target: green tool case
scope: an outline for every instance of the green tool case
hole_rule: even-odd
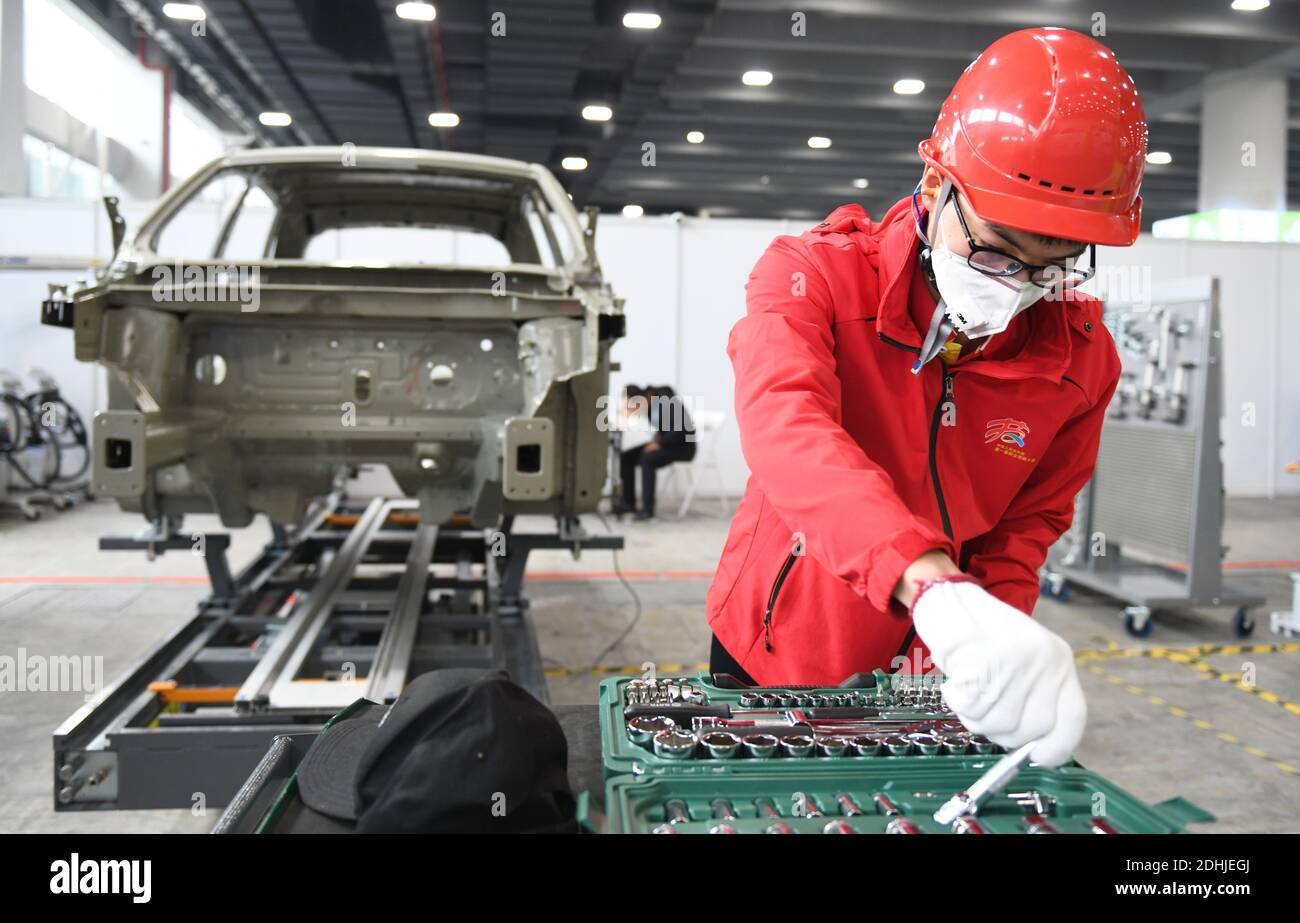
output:
[[[619,677],[601,682],[598,704],[605,792],[603,818],[583,800],[587,828],[609,833],[806,833],[955,832],[932,819],[936,809],[973,783],[1006,752],[964,729],[942,702],[939,676],[890,675],[877,671],[846,687],[722,688],[705,676],[655,678]],[[982,806],[969,833],[1178,833],[1191,821],[1213,820],[1213,816],[1179,798],[1150,806],[1093,772],[1073,763],[1053,769],[1029,765]],[[850,749],[823,750],[820,744],[837,720],[860,731],[868,725],[893,728],[895,735],[943,741],[943,748]],[[655,752],[655,738],[634,740],[628,717],[671,718],[677,730],[689,730],[699,743],[673,758]],[[748,748],[749,737],[765,733],[781,738],[776,720],[797,721],[796,714],[813,730],[787,729],[819,742],[808,754],[782,747],[766,756]],[[702,745],[712,726],[744,739],[747,747],[717,759]],[[745,727],[753,718],[772,726]]]
[[[622,776],[611,779],[606,788],[604,833],[650,833],[670,826],[674,833],[707,833],[721,825],[729,825],[735,833],[763,833],[775,823],[772,817],[760,817],[755,801],[768,798],[791,833],[822,833],[830,821],[843,821],[855,833],[884,833],[892,817],[880,812],[872,797],[878,792],[925,834],[950,832],[931,817],[944,801],[976,780],[983,769],[929,763],[900,772],[896,766],[904,758],[867,765],[849,765],[795,779],[789,773],[753,772],[726,777],[691,775]],[[1007,791],[991,797],[976,816],[987,834],[1029,833],[1036,814],[1013,796],[1031,789],[1053,800],[1052,812],[1044,817],[1055,833],[1103,833],[1092,824],[1102,818],[1113,832],[1124,834],[1164,834],[1181,832],[1187,822],[1214,818],[1180,798],[1150,806],[1092,772],[1075,766],[1053,769],[1030,767],[1020,772]],[[683,802],[691,820],[669,825],[665,805],[676,800]],[[717,797],[730,801],[737,819],[725,821],[712,816]],[[838,800],[844,794],[865,813],[844,817]]]

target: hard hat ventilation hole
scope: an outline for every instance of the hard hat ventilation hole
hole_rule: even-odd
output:
[[[1099,194],[1107,196],[1113,195],[1114,189],[1103,190],[1099,193],[1094,189],[1078,189],[1078,187],[1058,184],[1042,179],[1035,180],[1031,175],[1017,171],[1014,175],[1023,181],[1036,184],[1042,187],[1051,189],[1055,188],[1067,193],[1077,193],[1089,196],[1093,196]]]

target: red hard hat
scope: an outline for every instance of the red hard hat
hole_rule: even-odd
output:
[[[981,218],[1004,226],[1082,242],[1127,246],[1137,240],[1142,200],[1139,194],[1147,146],[1147,124],[1137,89],[1110,50],[1088,35],[1057,28],[1034,28],[1011,33],[997,40],[966,68],[943,105],[930,138],[918,147],[922,158],[950,180]]]

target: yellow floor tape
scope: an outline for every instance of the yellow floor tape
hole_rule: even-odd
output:
[[[1110,673],[1094,662],[1086,667],[1089,672],[1103,678],[1112,685],[1118,686],[1153,705],[1182,720],[1186,720],[1198,729],[1212,733],[1220,740],[1238,747],[1247,753],[1257,758],[1262,759],[1280,771],[1293,777],[1300,777],[1300,768],[1274,758],[1260,748],[1248,745],[1232,734],[1219,730],[1210,722],[1203,719],[1194,717],[1184,709],[1171,705],[1160,697],[1150,693],[1138,686],[1131,684],[1125,679]]]

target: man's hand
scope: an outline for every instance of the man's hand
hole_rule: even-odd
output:
[[[656,442],[652,441],[647,443],[644,447],[644,452],[654,452],[660,450],[660,445]]]
[[[916,631],[945,675],[944,698],[966,727],[1011,750],[1033,740],[1040,741],[1031,754],[1032,761],[1050,767],[1067,762],[1082,736],[1088,713],[1068,643],[1023,613],[998,599],[973,582],[947,581],[924,586],[912,605],[912,615]]]

